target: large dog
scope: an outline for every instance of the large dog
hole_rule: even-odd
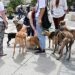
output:
[[[60,44],[59,53],[60,55],[57,59],[59,60],[63,55],[63,50],[66,45],[66,55],[68,51],[69,53],[68,61],[70,59],[71,55],[71,48],[74,41],[74,39],[72,33],[71,33],[68,31],[60,31],[58,35],[59,36],[61,36],[62,38],[62,40]],[[57,37],[59,38],[61,37]]]
[[[14,57],[15,52],[15,48],[18,43],[20,46],[19,50],[20,52],[22,47],[22,52],[23,54],[26,46],[26,42],[27,32],[26,34],[27,30],[25,26],[23,27],[22,28],[19,32],[16,33],[16,34],[14,46],[13,57]],[[26,51],[25,50],[25,52],[26,52]]]
[[[8,36],[7,46],[11,45],[9,43],[13,37],[14,39],[16,35],[16,33],[4,33],[8,35]],[[15,20],[13,21],[16,27],[17,31],[17,32],[21,30],[23,26],[23,25],[18,23],[18,20]]]

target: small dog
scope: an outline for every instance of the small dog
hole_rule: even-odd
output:
[[[16,33],[16,34],[14,46],[13,57],[14,57],[15,52],[15,48],[18,43],[20,45],[19,52],[21,51],[21,47],[22,49],[22,53],[24,53],[24,50],[26,46],[26,42],[27,32],[26,34],[27,30],[25,26],[23,27],[22,28],[19,32]],[[25,50],[25,52],[26,52],[26,51]]]
[[[42,35],[47,36],[48,36],[49,42],[49,49],[50,47],[50,43],[52,39],[52,48],[54,48],[54,44],[55,38],[55,31],[51,32],[47,31],[42,32]]]
[[[11,45],[9,43],[13,37],[14,39],[16,35],[16,33],[4,33],[8,35],[8,36],[7,46]]]
[[[30,49],[34,49],[35,46],[39,48],[40,48],[40,45],[39,40],[37,36],[28,36],[26,39],[26,47]]]

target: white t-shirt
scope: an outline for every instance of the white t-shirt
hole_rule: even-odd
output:
[[[62,17],[65,13],[64,9],[65,10],[69,9],[68,8],[67,5],[67,1],[65,0],[59,0],[59,4],[57,8],[55,4],[56,0],[51,0],[50,5],[50,7],[53,13],[52,12],[53,17],[57,18]]]
[[[36,12],[35,17],[38,17],[39,16],[40,8],[45,8],[46,6],[46,0],[37,0],[36,8]]]

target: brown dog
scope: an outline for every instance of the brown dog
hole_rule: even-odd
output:
[[[42,32],[42,35],[47,36],[48,36],[49,42],[49,49],[50,47],[50,43],[52,39],[52,48],[54,48],[54,46],[55,42],[54,44],[55,38],[55,31],[51,32],[47,31]]]
[[[61,33],[57,35],[62,37],[60,44],[59,53],[60,55],[57,59],[59,60],[63,55],[63,50],[66,45],[66,55],[68,51],[69,53],[68,61],[70,59],[71,55],[71,48],[74,41],[74,39],[72,33],[71,33],[68,31],[62,31],[58,32]],[[60,38],[59,36],[58,38]]]
[[[25,26],[23,27],[22,28],[19,32],[16,33],[16,34],[14,46],[13,57],[14,57],[15,52],[15,48],[18,43],[20,46],[19,50],[20,52],[22,47],[22,53],[24,53],[24,50],[26,46],[26,42],[27,32],[26,34],[27,31]],[[25,52],[26,52],[26,51],[25,50]]]
[[[39,40],[37,36],[28,36],[26,39],[26,47],[29,48],[34,49],[35,46],[39,48],[40,48],[40,45]]]
[[[60,30],[64,30],[68,31],[72,33],[75,40],[75,29],[71,29],[67,27],[65,21],[60,21]]]

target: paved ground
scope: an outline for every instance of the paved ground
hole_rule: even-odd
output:
[[[8,48],[6,43],[8,39],[7,40],[7,35],[5,35],[4,40],[4,53],[8,54],[7,55],[7,56],[0,58],[0,75],[75,75],[75,49],[74,51],[75,47],[75,44],[73,45],[72,50],[72,56],[70,61],[68,61],[70,62],[66,61],[66,57],[63,58],[59,61],[58,62],[52,54],[51,55],[52,51],[52,50],[47,49],[46,52],[47,53],[35,55],[34,52],[36,51],[32,50],[27,50],[27,51],[26,55],[19,54],[18,47],[17,45],[16,52],[14,60],[12,57],[13,47],[14,39],[11,40],[10,45],[11,43],[10,48],[9,46]],[[8,32],[16,32],[15,27],[11,20],[9,20],[9,28],[5,31]],[[75,28],[75,23],[71,21],[67,21],[67,25],[68,27],[72,27]],[[48,39],[46,42],[46,48],[48,48]],[[52,28],[54,28],[53,25]]]

